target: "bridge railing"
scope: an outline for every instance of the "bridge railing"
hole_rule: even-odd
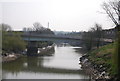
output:
[[[59,36],[61,35],[48,34],[36,34],[30,33],[32,34],[27,33],[29,34],[24,34],[21,36],[26,37],[47,37],[60,38],[64,38],[77,39],[81,39],[81,37],[75,36],[69,36],[65,35]]]
[[[40,34],[30,33],[32,34],[27,33],[25,34],[23,34],[22,37],[29,38],[29,37],[33,37],[42,38],[40,37],[47,38],[57,38],[61,39],[59,38],[66,39],[70,39],[83,40],[83,41],[89,38],[82,39],[82,36],[73,36],[61,35],[47,34]],[[114,42],[114,40],[113,39],[109,39],[101,38],[100,41],[107,42]],[[98,38],[94,39],[97,40],[97,39]]]

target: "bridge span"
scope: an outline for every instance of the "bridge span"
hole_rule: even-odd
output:
[[[77,42],[75,43],[80,44],[80,42],[84,41],[84,39],[82,39],[82,36],[72,36],[62,35],[64,36],[56,35],[42,34],[23,34],[22,36],[23,40],[28,41],[51,41],[55,43],[73,43]],[[106,38],[102,39],[99,41],[110,43],[114,41],[115,40],[109,39],[104,39]],[[87,39],[87,38],[86,37],[86,39]],[[96,39],[97,39],[97,38],[96,37]]]
[[[55,43],[68,43],[73,45],[74,44],[78,44],[76,45],[81,44],[82,40],[82,38],[81,37],[77,37],[73,36],[75,37],[67,36],[61,36],[55,35],[41,34],[37,35],[39,34],[25,34],[23,35],[22,36],[23,40],[30,42],[34,41],[38,42],[36,41],[40,42],[38,41],[51,41]]]
[[[75,46],[73,45],[78,46],[83,46],[83,43],[84,41],[81,36],[65,36],[67,35],[61,36],[55,35],[51,34],[53,35],[49,34],[51,35],[47,34],[39,34],[27,33],[29,34],[25,34],[21,35],[23,39],[24,40],[28,42],[29,42],[27,48],[27,53],[29,54],[33,54],[33,52],[36,54],[38,50],[39,47],[37,46],[40,46],[36,43],[40,41],[45,41],[52,42],[57,44],[64,43],[70,43],[68,44]],[[100,40],[105,43],[109,43],[113,41],[110,40],[102,39]],[[97,37],[96,39],[93,41],[96,41]]]
[[[82,39],[80,37],[76,37],[64,36],[50,35],[46,34],[24,34],[22,35],[21,35],[23,39],[24,40],[28,42],[27,50],[27,54],[31,55],[35,54],[33,55],[37,54],[38,48],[39,48],[39,44],[38,43],[42,41],[46,41],[51,42],[58,44],[63,43],[69,43],[71,45],[82,45],[82,41],[79,41]]]

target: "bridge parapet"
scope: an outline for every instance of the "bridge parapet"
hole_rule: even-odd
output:
[[[37,38],[42,37],[55,38],[63,38],[74,39],[78,39],[78,40],[82,39],[82,37],[74,36],[68,36],[64,35],[62,36],[50,34],[51,35],[47,34],[23,34],[22,37],[27,37],[25,38],[29,37],[27,38],[32,37],[39,37]]]
[[[80,36],[69,36],[65,35],[61,36],[62,35],[47,34],[33,34],[35,33],[30,34],[26,33],[28,34],[23,34],[22,36],[24,40],[29,41],[54,41],[52,42],[60,41],[58,42],[62,41],[64,43],[65,42],[66,44],[66,41],[69,42],[67,41],[76,42],[74,41],[79,42],[86,40],[87,39],[89,39],[84,37],[86,39],[82,39],[82,37]],[[101,38],[100,42],[101,41],[103,42],[107,42],[110,43],[115,41],[113,39],[109,39]],[[98,38],[94,39],[97,40],[97,39]]]

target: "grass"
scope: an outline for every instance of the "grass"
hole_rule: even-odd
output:
[[[111,75],[115,75],[116,73],[115,68],[116,70],[115,66],[116,66],[114,62],[115,57],[114,59],[113,57],[115,56],[115,51],[116,43],[111,43],[113,44],[104,45],[106,46],[101,46],[99,49],[93,50],[88,53],[89,55],[89,57],[88,57],[91,62],[97,65],[103,65],[106,69],[107,67],[107,72]]]

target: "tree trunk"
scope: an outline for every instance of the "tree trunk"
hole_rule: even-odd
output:
[[[120,76],[119,78],[120,72],[120,25],[116,26],[116,36],[117,48],[115,49],[117,49],[116,53],[118,53],[115,55],[119,56],[117,58],[117,69],[118,73],[117,71],[118,76],[117,74],[118,81],[120,81]]]
[[[118,77],[119,81],[120,81],[120,24],[118,27]]]

